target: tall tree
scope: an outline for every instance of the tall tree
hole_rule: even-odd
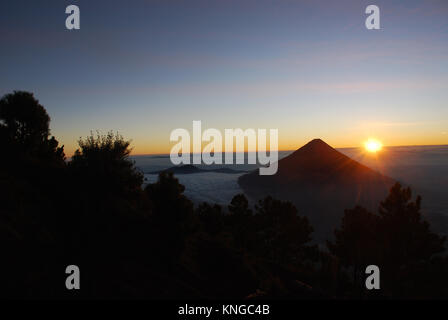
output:
[[[363,207],[357,206],[355,208],[346,210],[342,219],[341,227],[335,230],[335,237],[334,242],[327,240],[327,247],[332,254],[339,258],[342,265],[353,269],[353,283],[358,286],[361,283],[364,276],[364,271],[367,265],[380,263],[379,249],[377,245],[377,234],[379,219],[378,215],[373,214]]]
[[[414,202],[412,199],[412,192],[410,188],[404,188],[397,182],[391,189],[387,198],[380,203],[379,212],[381,217],[380,224],[380,229],[383,234],[385,243],[385,253],[387,262],[397,266],[421,260],[427,260],[435,254],[442,252],[444,248],[445,237],[441,237],[431,231],[429,223],[422,218],[421,209],[421,197],[417,196]]]
[[[384,274],[385,283],[394,294],[402,295],[409,294],[412,290],[419,291],[414,286],[420,276],[419,274],[411,271],[419,264],[429,264],[435,255],[444,251],[444,243],[447,237],[441,237],[430,230],[430,226],[428,222],[422,218],[421,209],[421,197],[417,196],[413,202],[412,197],[412,192],[409,187],[404,188],[397,182],[391,189],[387,198],[380,203],[379,212],[381,218],[379,228],[379,236],[382,242]],[[408,288],[405,290],[405,281]],[[403,279],[407,276],[407,280]]]
[[[44,107],[35,99],[33,94],[25,91],[15,91],[14,93],[6,94],[0,101],[0,142],[3,146],[8,148],[9,156],[13,161],[22,160],[34,160],[53,161],[63,163],[64,157],[63,147],[58,147],[58,142],[54,137],[50,137],[50,131],[49,127],[50,119]]]

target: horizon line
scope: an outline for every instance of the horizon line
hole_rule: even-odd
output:
[[[391,145],[383,146],[383,148],[407,147],[435,147],[448,146],[448,142],[447,144],[424,144],[402,145]],[[171,154],[169,153],[142,153],[134,154],[131,152],[130,156],[168,156]],[[354,146],[350,147],[333,147],[331,148],[338,149],[354,149],[363,148],[362,146],[352,147]],[[298,149],[278,150],[276,151],[279,152],[289,152],[289,151],[293,152],[301,148],[300,146]],[[245,151],[242,153],[259,152],[257,151]],[[231,153],[239,153],[243,151],[241,151],[235,151]],[[230,153],[228,152],[220,151],[223,154]],[[191,155],[196,154],[198,153],[189,153]],[[261,150],[262,153],[266,150]],[[305,143],[302,147],[306,145]],[[265,152],[269,152],[268,150]]]

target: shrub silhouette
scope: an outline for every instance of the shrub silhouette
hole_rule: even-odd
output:
[[[98,134],[96,137],[92,134],[85,139],[80,139],[79,142],[80,149],[76,150],[69,164],[69,167],[75,176],[79,176],[92,182],[100,183],[102,188],[109,190],[115,193],[121,193],[125,194],[134,192],[141,189],[143,181],[143,174],[135,167],[135,163],[128,158],[131,152],[130,141],[125,141],[121,135],[110,132],[106,135],[102,135]],[[94,185],[95,188],[99,186]]]
[[[232,199],[230,204],[228,208],[231,213],[236,216],[247,217],[252,215],[252,210],[250,210],[248,201],[244,194],[236,194]]]

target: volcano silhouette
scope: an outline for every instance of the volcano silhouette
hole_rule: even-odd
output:
[[[251,200],[257,200],[269,195],[279,199],[290,201],[295,204],[300,214],[306,215],[310,220],[315,230],[314,238],[322,241],[332,237],[334,228],[338,226],[345,209],[352,208],[356,205],[361,205],[371,210],[376,211],[380,201],[384,199],[394,180],[379,173],[367,167],[339,152],[320,139],[314,139],[293,153],[278,162],[278,172],[274,175],[268,176],[259,175],[258,169],[239,178],[238,182]]]

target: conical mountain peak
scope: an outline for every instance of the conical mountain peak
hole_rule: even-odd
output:
[[[296,151],[296,152],[302,150],[303,153],[303,151],[310,152],[324,152],[337,151],[321,139],[314,139],[309,142],[297,150]]]
[[[349,163],[354,161],[338,151],[320,139],[313,139],[302,147],[297,150],[290,155],[279,162],[279,168],[281,172],[289,175],[293,172],[304,171],[331,171],[341,167],[341,163]]]
[[[319,222],[319,229],[316,229],[316,235],[325,239],[332,234],[334,228],[339,221],[345,209],[358,205],[362,205],[372,211],[387,194],[389,188],[394,181],[343,154],[320,139],[313,139],[302,147],[278,162],[278,170],[275,175],[267,176],[259,175],[258,170],[241,176],[238,181],[243,190],[252,200],[259,200],[268,195],[281,199],[287,200],[293,203],[313,221]]]

